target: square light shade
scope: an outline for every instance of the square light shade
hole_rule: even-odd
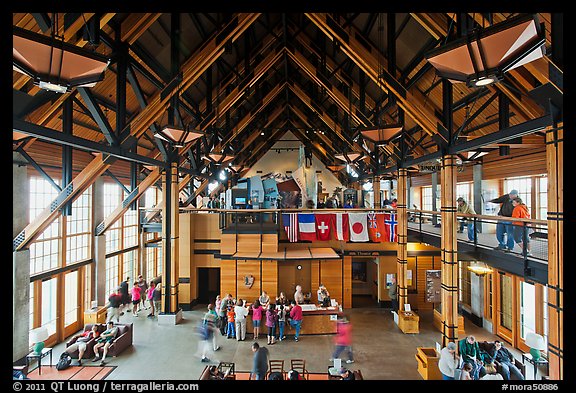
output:
[[[154,136],[160,139],[170,143],[177,147],[184,147],[188,143],[200,138],[203,134],[201,131],[187,130],[171,125],[172,126],[166,126],[160,131],[154,134]]]
[[[528,347],[538,350],[545,350],[546,348],[545,342],[543,337],[539,334],[532,332],[530,332],[526,334],[525,342]]]
[[[228,168],[233,172],[237,174],[245,167],[242,165],[232,165],[230,162]]]
[[[220,164],[223,163],[227,163],[233,160],[236,157],[233,155],[229,155],[223,152],[212,151],[208,155],[204,156],[205,159],[214,163]]]
[[[335,165],[330,165],[326,167],[330,170],[330,171],[335,173],[340,171],[345,168],[345,165],[341,164],[333,164]]]
[[[75,87],[92,87],[98,82],[104,80],[104,72],[109,63],[109,59],[104,56],[64,42],[60,39],[35,33],[13,26],[13,70],[29,76],[33,79],[33,83],[41,88],[55,92],[64,93],[71,91]]]
[[[403,128],[402,126],[396,125],[390,125],[381,127],[362,130],[361,133],[364,139],[367,139],[378,145],[382,145],[387,143],[400,134]]]
[[[429,52],[426,58],[436,70],[438,75],[453,82],[464,82],[470,87],[476,87],[488,85],[502,80],[505,72],[535,60],[544,56],[545,46],[544,30],[539,23],[537,15],[518,15],[504,22],[482,29],[474,29],[471,33],[444,46]]]
[[[344,161],[348,163],[352,163],[357,161],[363,156],[362,153],[356,152],[346,152],[344,153],[335,155],[335,158],[340,159],[338,160]]]

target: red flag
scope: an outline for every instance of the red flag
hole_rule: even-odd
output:
[[[317,239],[321,241],[329,241],[331,236],[331,228],[335,219],[335,214],[320,214],[316,213],[315,215]]]
[[[349,233],[349,221],[347,213],[336,213],[333,221],[334,229],[334,233],[336,240],[348,241],[350,236]]]
[[[384,237],[386,237],[385,226],[385,219],[384,214],[380,213],[368,213],[368,229],[370,240],[373,242],[384,242],[389,241]]]
[[[398,222],[396,218],[396,214],[394,213],[388,213],[384,214],[385,218],[384,222],[385,224],[385,241],[392,242],[397,242],[397,226]]]

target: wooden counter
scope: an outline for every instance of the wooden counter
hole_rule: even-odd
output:
[[[336,330],[337,316],[342,316],[343,314],[337,306],[333,309],[319,308],[315,310],[303,310],[303,320],[301,326],[300,335],[325,334],[335,334]],[[246,323],[246,330],[247,334],[253,334],[252,311],[247,318]],[[263,317],[260,326],[260,331],[259,336],[266,336],[268,328],[265,324],[265,313],[263,313]],[[284,333],[286,336],[295,334],[295,329],[290,326],[288,321],[285,322]],[[276,333],[278,336],[278,328],[276,328]]]
[[[442,380],[442,375],[438,368],[439,356],[434,347],[433,348],[417,347],[417,354],[415,355],[417,362],[418,371],[424,380]]]
[[[96,308],[88,310],[84,312],[84,324],[86,324],[105,323],[107,315],[107,307],[105,306],[100,306]]]

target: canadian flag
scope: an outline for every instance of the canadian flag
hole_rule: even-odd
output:
[[[337,240],[344,241],[348,241],[350,237],[349,232],[349,221],[347,213],[336,213],[333,221],[334,229],[335,236]]]
[[[367,223],[367,213],[348,213],[349,218],[350,236],[350,241],[355,242],[369,242],[369,237]]]
[[[332,222],[335,218],[334,214],[315,214],[316,227],[316,231],[317,239],[321,241],[329,241],[331,232]]]

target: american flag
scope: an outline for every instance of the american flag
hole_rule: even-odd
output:
[[[286,232],[288,238],[290,242],[297,242],[298,238],[298,217],[297,213],[283,213],[282,216],[283,225]]]

